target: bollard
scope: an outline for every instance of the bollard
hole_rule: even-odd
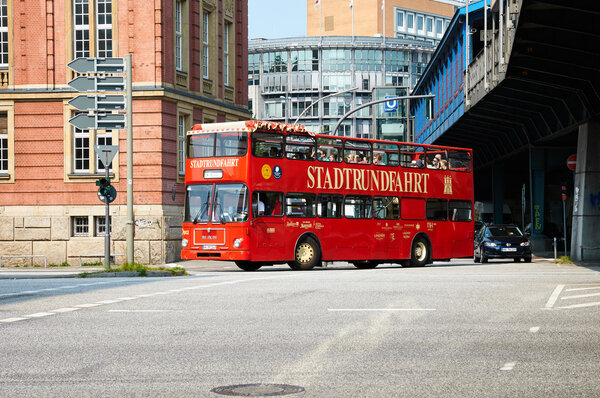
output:
[[[554,254],[554,259],[557,260],[557,241],[556,237],[553,238]]]

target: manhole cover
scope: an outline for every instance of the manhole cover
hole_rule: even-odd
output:
[[[232,396],[256,397],[265,396],[279,396],[293,394],[303,392],[304,388],[298,386],[279,384],[246,384],[242,385],[222,386],[211,389],[211,391],[218,394]]]

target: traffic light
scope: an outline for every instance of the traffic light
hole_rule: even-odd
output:
[[[562,201],[566,201],[567,195],[567,187],[563,185],[561,187],[561,193]]]
[[[98,194],[101,196],[108,197],[110,194],[112,186],[110,184],[110,178],[103,177],[96,181],[96,185],[99,186]]]

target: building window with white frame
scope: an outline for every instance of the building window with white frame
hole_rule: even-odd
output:
[[[90,173],[90,131],[73,127],[73,173]]]
[[[182,55],[183,49],[183,32],[182,28],[183,22],[183,5],[181,1],[176,1],[175,4],[175,62],[177,71],[182,71],[183,65],[183,59]]]
[[[178,118],[178,124],[177,129],[178,133],[177,144],[178,151],[177,155],[178,163],[178,176],[185,176],[185,149],[186,127],[186,116],[181,114]]]
[[[89,15],[89,0],[74,0],[73,7],[74,29],[74,58],[85,57],[90,57],[90,45],[89,40],[90,36]]]
[[[209,12],[203,12],[202,17],[202,72],[203,78],[208,79],[209,77]]]
[[[112,49],[112,0],[96,0],[96,20],[97,44],[96,53],[98,57],[112,57],[113,52]]]
[[[0,68],[4,69],[8,67],[8,11],[7,0],[0,0]]]
[[[95,216],[94,219],[94,235],[97,236],[105,236],[106,234],[106,217],[104,216]],[[109,217],[110,231],[112,234],[112,217]]]
[[[404,32],[406,28],[405,21],[405,12],[401,10],[397,10],[396,15],[396,21],[397,31]]]
[[[231,23],[225,23],[223,33],[223,68],[224,84],[228,86],[230,85],[229,72],[229,40]]]
[[[89,221],[88,216],[71,216],[71,222],[72,236],[77,237],[89,236]]]

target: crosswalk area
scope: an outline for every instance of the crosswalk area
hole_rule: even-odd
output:
[[[576,285],[578,287],[566,285],[558,285],[553,292],[546,305],[546,309],[574,309],[600,306],[600,284],[589,284],[587,285]]]

